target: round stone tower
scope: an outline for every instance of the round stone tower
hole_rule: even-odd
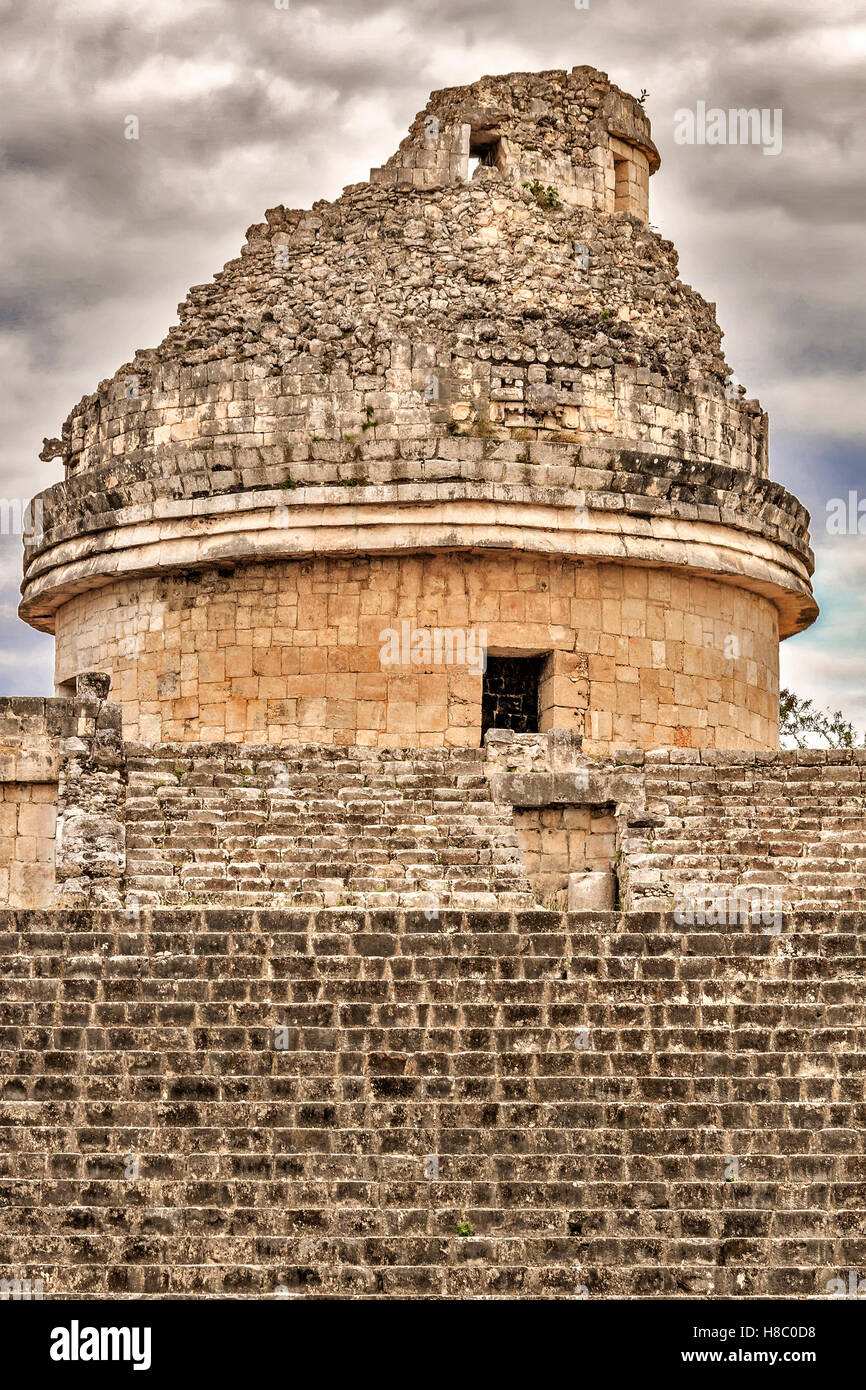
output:
[[[593,68],[509,75],[435,93],[392,160],[333,203],[271,211],[212,283],[192,289],[167,337],[81,401],[42,457],[63,456],[66,479],[40,495],[41,532],[26,551],[21,616],[56,637],[56,685],[62,693],[81,671],[108,671],[127,737],[144,741],[304,742],[387,747],[478,746],[488,725],[576,731],[593,755],[621,746],[768,749],[778,746],[778,642],[815,620],[806,512],[768,473],[767,421],[758,404],[731,386],[713,306],[677,278],[677,253],[648,223],[648,180],[660,162],[642,106]]]

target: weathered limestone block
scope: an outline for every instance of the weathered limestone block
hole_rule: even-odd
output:
[[[616,905],[617,887],[616,876],[612,870],[569,874],[568,884],[568,910],[576,912],[589,911],[613,911]]]
[[[75,718],[72,701],[4,696],[0,701],[0,903],[13,907],[42,908],[53,902],[57,793],[60,739],[74,728]]]
[[[550,772],[518,773],[498,772],[491,774],[491,789],[495,800],[521,806],[582,805],[613,805],[633,816],[638,816],[644,808],[645,783],[641,769],[609,767],[600,762],[598,766],[586,761],[572,772]]]

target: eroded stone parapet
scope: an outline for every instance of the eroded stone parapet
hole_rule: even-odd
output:
[[[41,908],[56,901],[56,883],[71,871],[62,851],[58,859],[56,848],[59,804],[62,830],[67,825],[66,853],[81,866],[105,855],[105,839],[117,838],[117,821],[121,819],[122,793],[106,800],[104,787],[97,795],[105,825],[92,820],[85,835],[83,820],[74,829],[82,798],[94,800],[95,791],[88,781],[93,769],[117,768],[120,745],[120,709],[105,703],[111,677],[99,673],[80,676],[74,697],[51,699],[13,697],[0,700],[0,902],[13,906]],[[91,868],[79,867],[73,872],[87,880]],[[108,896],[108,903],[120,901],[116,894]],[[78,895],[87,896],[82,883]]]
[[[78,675],[75,696],[76,732],[61,742],[57,807],[57,844],[56,859],[57,905],[65,907],[93,906],[120,907],[123,901],[123,883],[126,861],[124,824],[126,791],[125,762],[121,734],[121,708],[107,702],[111,677],[98,671]]]

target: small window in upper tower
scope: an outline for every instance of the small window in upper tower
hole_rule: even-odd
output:
[[[614,211],[631,211],[630,188],[632,182],[631,173],[631,163],[626,159],[614,159],[615,193]]]
[[[469,170],[468,174],[470,181],[479,166],[488,167],[496,167],[499,161],[500,147],[500,142],[498,138],[487,140],[472,140],[470,144],[469,163]]]

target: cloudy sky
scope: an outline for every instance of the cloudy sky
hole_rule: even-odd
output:
[[[866,0],[834,0],[832,6],[793,0],[588,0],[442,0],[242,0],[0,0],[0,53],[3,285],[0,295],[0,391],[4,397],[0,499],[25,498],[61,477],[60,464],[37,461],[43,436],[56,435],[71,406],[141,348],[159,343],[189,285],[205,281],[239,250],[246,228],[276,203],[302,208],[363,178],[390,155],[433,88],[470,82],[487,73],[593,64],[645,102],[663,163],[651,186],[651,221],[679,247],[681,276],[716,304],[734,374],[771,414],[771,472],[811,508],[823,616],[817,628],[783,645],[783,681],[866,724],[866,534],[827,534],[828,503],[854,492],[866,511],[866,388],[866,277],[863,266],[866,176],[862,111],[866,79]],[[21,539],[0,535],[0,693],[50,694],[52,641],[16,620]],[[784,145],[776,159],[751,146],[687,146],[674,142],[675,112],[703,101],[710,106],[781,109]],[[123,139],[126,116],[139,117],[140,140]]]

